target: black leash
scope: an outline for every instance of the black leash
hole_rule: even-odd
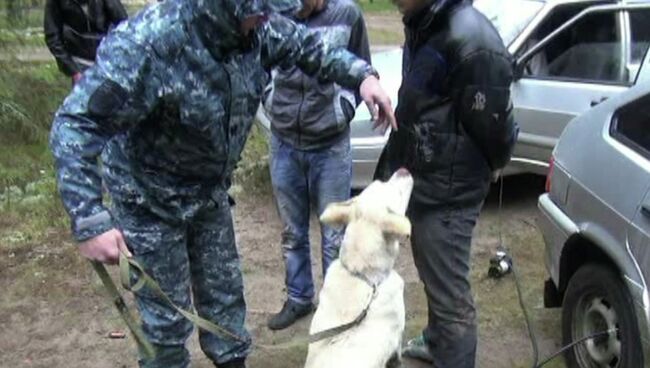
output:
[[[341,259],[340,262],[343,268],[354,277],[361,280],[372,288],[372,293],[366,305],[359,315],[352,321],[339,326],[321,331],[310,335],[309,338],[309,344],[314,343],[326,339],[334,337],[344,332],[357,326],[365,319],[377,292],[377,284],[374,283],[365,275],[356,271],[351,270]]]

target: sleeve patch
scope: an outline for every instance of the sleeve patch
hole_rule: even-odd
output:
[[[112,115],[122,107],[128,98],[128,92],[121,86],[117,83],[111,80],[106,80],[94,91],[89,100],[88,110],[91,115],[97,117],[108,117]]]

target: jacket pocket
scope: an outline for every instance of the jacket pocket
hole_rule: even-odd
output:
[[[334,102],[334,113],[338,131],[343,131],[354,117],[355,111],[354,103],[355,99],[354,95],[350,92],[335,84]]]
[[[456,141],[456,134],[451,134],[440,131],[440,124],[436,122],[421,122],[412,127],[409,136],[406,146],[407,154],[407,158],[406,162],[411,164],[416,171],[425,172],[438,172],[446,170],[449,166],[454,156],[454,152]]]
[[[274,87],[274,83],[272,80],[265,88],[263,92],[263,105],[266,112],[270,114],[271,113],[273,97],[275,89]]]
[[[343,113],[345,120],[346,123],[348,123],[353,119],[355,114],[355,110],[353,106],[348,100],[343,97],[340,97],[339,100]]]
[[[104,36],[103,34],[93,33],[88,32],[84,33],[78,32],[68,25],[64,24],[62,28],[63,39],[67,50],[72,54],[87,60],[94,61],[96,57],[96,51]]]

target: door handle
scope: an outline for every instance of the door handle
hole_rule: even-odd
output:
[[[649,217],[650,217],[650,204],[643,204],[641,207],[641,212],[644,216]]]
[[[601,99],[599,100],[592,100],[590,104],[591,107],[597,106],[599,104],[605,101],[609,97],[601,97]]]

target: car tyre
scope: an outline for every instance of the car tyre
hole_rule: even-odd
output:
[[[566,345],[597,332],[618,328],[618,330],[578,344],[566,352],[565,356],[568,368],[616,367],[621,368],[643,368],[643,356],[641,348],[639,332],[631,295],[618,273],[611,268],[601,264],[592,264],[583,265],[571,278],[565,293],[562,315],[563,345]]]

